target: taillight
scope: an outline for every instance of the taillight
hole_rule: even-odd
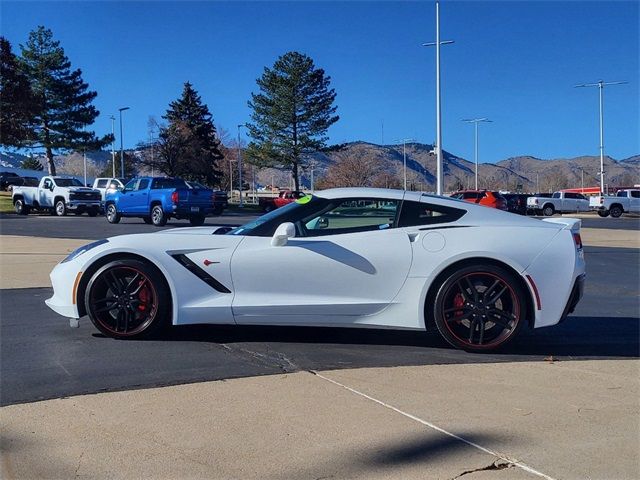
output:
[[[581,237],[579,233],[573,233],[573,238],[577,249],[579,250],[583,248]]]
[[[171,199],[172,203],[177,204],[179,201],[179,193],[178,191],[174,191],[171,195]]]

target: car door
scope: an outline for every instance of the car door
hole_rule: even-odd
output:
[[[350,199],[334,200],[321,215],[302,219],[298,223],[298,231],[302,236],[289,239],[285,246],[271,246],[271,237],[247,236],[235,251],[231,263],[231,270],[234,288],[233,313],[237,324],[260,324],[341,325],[357,323],[363,316],[375,314],[390,304],[404,283],[411,266],[412,252],[409,235],[403,230],[395,228],[395,218],[400,200]]]
[[[637,190],[633,190],[629,192],[629,212],[636,213],[640,213],[640,191]]]
[[[131,210],[134,213],[140,214],[149,212],[149,189],[150,179],[143,178],[138,181],[135,190],[131,193],[133,193],[132,201]]]
[[[139,179],[133,179],[127,183],[124,188],[119,194],[118,205],[119,210],[123,212],[128,214],[135,213],[134,210],[136,201],[135,194]]]
[[[41,188],[38,191],[38,201],[40,206],[45,207],[53,207],[53,197],[52,190],[55,188],[53,180],[50,178],[45,178]]]
[[[575,194],[576,196],[576,210],[579,211],[583,212],[585,211],[589,211],[589,201],[584,195],[580,194]]]

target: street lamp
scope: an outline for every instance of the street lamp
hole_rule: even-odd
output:
[[[240,129],[245,126],[242,123],[237,126],[238,146],[237,144],[238,154],[238,160],[239,182],[239,208],[243,208],[242,185],[242,167],[241,146]]]
[[[112,175],[115,179],[115,116],[111,115],[109,118],[111,119],[112,127],[112,140],[111,144],[112,156]]]
[[[396,140],[398,142],[402,142],[403,146],[403,177],[404,181],[403,182],[404,189],[406,192],[407,188],[407,176],[406,155],[406,142],[412,141],[415,139],[409,138],[404,138],[406,139]]]
[[[440,37],[439,1],[436,0],[435,4],[436,8],[436,41],[422,44],[424,46],[436,46],[436,131],[437,143],[436,147],[437,163],[437,170],[436,195],[442,195],[443,187],[443,171],[442,148],[441,119],[441,107],[440,62],[440,45],[455,43],[451,40],[441,41]]]
[[[474,119],[464,119],[461,121],[468,123],[473,123],[475,132],[474,150],[475,166],[475,190],[478,190],[478,130],[478,123],[483,122],[493,122],[486,118],[476,118]]]
[[[84,186],[87,186],[87,169],[86,148],[86,138],[83,147],[83,160],[84,180]],[[86,125],[87,124],[83,125],[83,133],[87,132],[86,131]]]
[[[121,160],[120,158],[121,164],[121,178],[125,178],[124,162],[123,147],[123,135],[122,116],[122,112],[126,110],[130,109],[130,107],[123,107],[118,109],[119,110],[120,130],[120,152]]]
[[[605,188],[604,177],[604,149],[603,138],[604,134],[603,119],[603,92],[604,86],[625,84],[629,83],[625,81],[607,82],[600,80],[599,82],[595,83],[575,85],[574,88],[591,87],[598,87],[599,91],[599,119],[600,141],[599,150],[600,148],[600,185],[601,195],[604,195]]]

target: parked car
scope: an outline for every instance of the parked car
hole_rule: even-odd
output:
[[[624,213],[640,213],[640,189],[625,189],[617,192],[616,196],[594,196],[590,198],[589,203],[590,210],[596,210],[599,216],[606,217],[609,215],[614,218],[618,218]]]
[[[508,211],[514,213],[522,215],[526,215],[527,211],[527,198],[532,195],[527,194],[513,193],[501,194],[507,200],[507,207]]]
[[[226,191],[220,190],[213,190],[213,198],[214,208],[213,215],[220,215],[223,213],[224,209],[228,207],[228,195]],[[197,188],[204,189],[209,188],[197,182],[193,181],[186,181],[187,185],[192,188]]]
[[[126,179],[121,178],[107,177],[99,177],[94,180],[93,184],[93,188],[101,192],[101,199],[103,203],[106,198],[106,193],[109,191],[113,191],[124,188],[125,182],[126,184]]]
[[[223,228],[175,229],[149,234],[123,235],[97,241],[75,250],[50,273],[54,292],[46,304],[76,327],[79,319],[88,315],[94,326],[106,336],[124,339],[148,336],[168,325],[207,324],[369,327],[437,331],[454,347],[477,352],[491,351],[508,343],[524,329],[555,325],[573,311],[583,292],[585,265],[580,235],[580,220],[566,218],[535,220],[453,199],[400,190],[353,188],[326,190],[276,210],[222,235]],[[274,273],[286,267],[287,277],[302,281],[278,281]]]
[[[451,195],[452,198],[460,199],[468,202],[499,209],[504,211],[508,210],[507,201],[499,192],[486,190],[464,190],[456,192]]]
[[[262,210],[267,213],[271,211],[293,202],[298,199],[303,197],[307,194],[301,191],[292,191],[287,190],[279,192],[278,197],[261,197],[259,200],[259,204]]]
[[[12,199],[15,210],[18,214],[27,215],[32,208],[43,210],[48,210],[53,214],[64,217],[69,211],[80,215],[86,211],[90,216],[95,216],[99,213],[100,205],[100,192],[91,188],[83,186],[81,182],[74,178],[70,178],[54,176],[44,176],[36,187],[28,186],[17,186],[13,187]]]
[[[13,172],[3,171],[5,172],[0,172],[0,190],[5,191],[10,191],[13,186],[19,186],[23,185],[24,181],[23,177],[20,176]]]
[[[585,212],[589,210],[589,200],[583,195],[579,193],[558,191],[553,193],[551,198],[536,196],[529,197],[527,200],[527,209],[538,215],[551,216],[557,213],[566,213]]]
[[[125,185],[123,189],[107,193],[105,203],[106,218],[111,223],[118,223],[122,217],[135,217],[142,218],[145,223],[152,224],[156,226],[164,226],[170,218],[188,219],[192,225],[199,226],[203,224],[207,215],[214,213],[213,191],[210,189],[189,187],[183,179],[163,177],[141,177],[133,179]]]

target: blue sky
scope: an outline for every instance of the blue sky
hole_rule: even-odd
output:
[[[93,128],[100,134],[111,131],[110,115],[120,106],[131,106],[125,114],[125,148],[147,139],[147,122],[149,115],[161,116],[187,80],[193,83],[213,113],[215,122],[235,134],[237,124],[250,120],[247,102],[264,67],[272,65],[278,56],[293,49],[307,54],[331,76],[341,120],[328,131],[332,143],[359,140],[381,143],[383,121],[385,144],[407,136],[429,144],[435,137],[435,50],[419,46],[435,37],[435,10],[433,1],[373,2],[15,2],[1,1],[1,32],[15,47],[26,41],[29,31],[40,24],[52,29],[74,66],[82,69],[85,81],[99,93],[95,103],[101,114]],[[441,1],[442,39],[455,39],[455,44],[442,47],[443,89],[443,148],[468,159],[473,159],[473,127],[460,119],[479,116],[490,118],[494,123],[480,125],[480,160],[493,162],[517,155],[556,158],[598,153],[598,90],[571,88],[575,84],[601,80],[628,80],[629,84],[605,89],[605,153],[619,159],[640,153],[639,98],[639,6],[638,2]]]

